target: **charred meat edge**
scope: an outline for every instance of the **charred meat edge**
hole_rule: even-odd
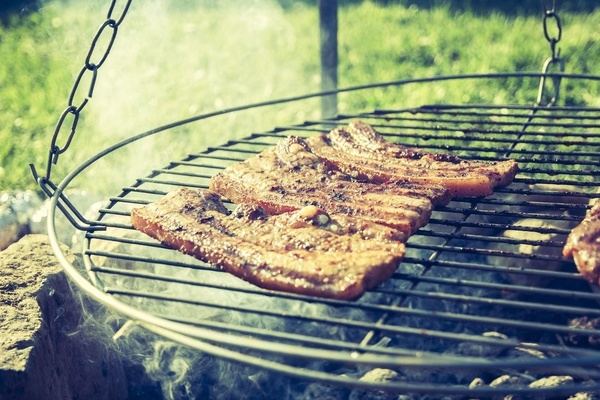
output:
[[[131,214],[132,225],[138,230],[158,240],[165,245],[218,267],[238,277],[263,288],[308,295],[348,300],[355,299],[387,279],[393,274],[404,254],[404,244],[396,239],[394,231],[386,227],[347,217],[328,214],[316,207],[305,208],[293,213],[271,216],[255,205],[239,204],[237,210],[229,214],[216,193],[210,191],[179,188],[154,203],[133,210]],[[314,218],[335,221],[340,226],[337,233],[326,227],[321,227],[314,223]],[[278,245],[269,245],[273,240],[265,236],[269,234],[286,236]]]

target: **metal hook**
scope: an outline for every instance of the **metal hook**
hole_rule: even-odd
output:
[[[557,57],[549,57],[545,62],[542,71],[543,75],[541,76],[540,81],[537,98],[536,105],[541,105],[547,91],[546,88],[546,79],[548,75],[550,68],[555,65],[558,65],[559,71],[560,73],[564,72],[565,68],[565,63],[563,58]],[[553,84],[553,94],[547,106],[551,106],[555,105],[559,98],[560,91],[561,77],[559,76],[552,76]]]

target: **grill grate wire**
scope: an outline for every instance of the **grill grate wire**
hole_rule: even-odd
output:
[[[599,328],[569,326],[571,320],[600,318],[600,295],[576,273],[573,263],[560,255],[565,236],[581,220],[591,200],[600,197],[600,109],[571,107],[540,108],[509,105],[435,105],[416,108],[376,110],[368,113],[342,114],[334,118],[281,127],[215,146],[172,162],[127,187],[99,212],[99,220],[108,230],[87,232],[85,258],[89,279],[105,293],[124,303],[166,322],[166,327],[142,321],[148,329],[191,341],[193,346],[235,359],[304,378],[373,389],[457,394],[526,393],[533,390],[517,386],[505,388],[468,388],[468,383],[420,382],[386,382],[373,385],[330,372],[317,371],[312,364],[325,361],[343,370],[348,365],[397,368],[407,373],[411,368],[490,369],[540,370],[573,375],[577,383],[569,388],[548,388],[550,393],[568,393],[584,389],[600,390],[600,384],[590,384],[587,380],[600,375],[600,370],[580,367],[600,363],[600,352],[594,344],[600,336]],[[259,289],[197,260],[177,253],[136,232],[127,221],[130,209],[156,200],[178,186],[207,188],[210,177],[225,166],[248,159],[287,135],[309,136],[358,119],[371,124],[388,139],[430,151],[449,151],[466,159],[495,160],[514,158],[521,166],[514,183],[486,198],[460,198],[435,210],[429,223],[408,241],[406,256],[391,280],[353,302],[314,298]],[[513,357],[507,351],[542,352],[544,357]],[[528,269],[541,263],[550,269]],[[475,346],[486,350],[474,352]]]

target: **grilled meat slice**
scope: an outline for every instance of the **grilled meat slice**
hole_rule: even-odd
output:
[[[297,137],[287,137],[274,146],[243,162],[232,165],[212,177],[209,188],[236,203],[251,202],[259,205],[271,214],[293,211],[308,205],[314,205],[328,212],[360,217],[373,222],[396,228],[404,234],[405,239],[427,223],[434,205],[447,203],[450,199],[448,191],[444,187],[433,185],[426,186],[409,182],[390,182],[381,185],[354,181],[347,175],[330,168],[323,160],[309,151],[305,141]]]
[[[483,196],[491,194],[495,187],[502,187],[511,183],[517,171],[517,163],[512,160],[495,162],[469,161],[450,154],[431,153],[389,142],[371,126],[359,121],[349,123],[348,127],[336,128],[327,135],[319,135],[311,137],[307,141],[313,153],[326,160],[341,171],[359,179],[377,183],[399,180],[427,184],[441,185],[449,189],[452,196]]]
[[[396,269],[404,254],[404,244],[399,241],[393,229],[344,215],[329,214],[311,205],[295,212],[272,216],[268,214],[259,206],[251,204],[241,204],[231,213],[221,202],[219,195],[211,191],[179,188],[155,202],[143,207],[132,209],[131,220],[134,227],[170,247],[214,265],[236,276],[263,288],[316,296],[340,299],[354,299],[389,278]]]
[[[590,282],[600,286],[600,198],[586,214],[581,223],[572,230],[567,238],[563,252],[564,257],[572,257],[581,275]]]

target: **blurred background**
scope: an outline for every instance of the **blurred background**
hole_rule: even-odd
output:
[[[209,0],[161,1],[133,1],[106,62],[99,69],[93,96],[82,112],[73,141],[53,169],[53,180],[58,181],[74,167],[108,146],[130,136],[175,121],[230,107],[320,91],[320,80],[318,7],[316,1],[272,0],[225,1]],[[381,1],[339,0],[338,17],[339,88],[407,78],[454,74],[523,71],[539,71],[551,52],[542,27],[543,6],[539,0],[481,1],[457,0]],[[28,166],[32,162],[41,174],[45,171],[52,135],[89,50],[92,38],[107,14],[110,1],[56,0],[41,1],[5,0],[0,4],[0,191],[37,187]],[[164,155],[173,160],[172,153],[199,150],[260,130],[321,117],[317,101],[298,104],[285,104],[272,110],[230,114],[181,128],[172,137],[154,140],[125,153],[126,159],[135,161],[117,166],[138,177],[161,163],[149,155]],[[600,8],[595,0],[558,1],[556,6],[564,28],[558,46],[568,72],[597,74],[600,55]],[[517,102],[534,100],[537,87],[516,88],[455,86],[431,93],[430,87],[403,93],[404,101],[417,106],[432,100]],[[395,102],[397,94],[385,92],[340,99],[340,109],[371,109]],[[592,87],[565,97],[564,101],[600,106]],[[97,170],[107,170],[106,177],[92,176],[98,182],[110,180],[109,191],[124,182],[113,182],[115,164],[106,164]],[[61,131],[58,146],[69,139]]]

